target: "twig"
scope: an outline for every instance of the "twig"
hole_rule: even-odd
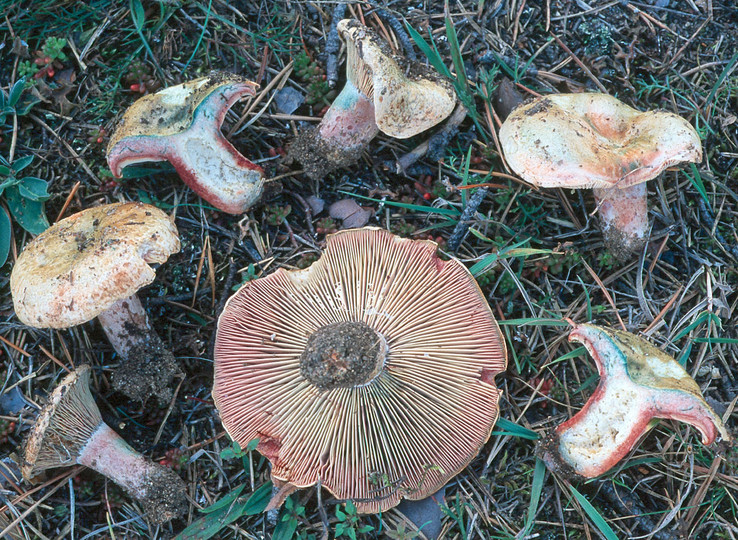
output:
[[[383,8],[377,6],[374,3],[370,2],[375,8],[374,12],[382,19],[389,24],[402,45],[407,59],[411,61],[416,61],[417,57],[414,49],[413,42],[405,30],[401,22],[389,11]]]
[[[326,57],[326,79],[329,87],[334,88],[338,78],[338,60],[337,56],[340,49],[340,39],[338,35],[337,25],[340,20],[344,18],[346,7],[345,2],[340,2],[334,8],[332,15],[330,29],[326,41],[325,51]]]
[[[396,174],[402,174],[409,168],[419,159],[428,153],[431,148],[446,147],[450,138],[456,134],[458,127],[467,115],[467,110],[462,104],[458,104],[452,115],[448,119],[442,128],[435,134],[408,153],[400,157],[395,164]]]
[[[458,222],[449,238],[447,245],[448,252],[456,252],[466,235],[471,224],[471,218],[476,212],[489,190],[487,187],[482,187],[472,194],[463,210]]]
[[[615,508],[624,514],[631,513],[635,519],[635,527],[643,533],[649,533],[654,532],[653,538],[660,540],[666,540],[673,538],[672,534],[665,531],[657,531],[657,525],[649,516],[647,509],[644,508],[640,500],[634,495],[626,490],[621,491],[617,491],[611,480],[604,480],[600,486],[600,492],[606,499],[610,501]]]
[[[608,94],[610,93],[607,90],[602,84],[594,75],[588,67],[577,57],[559,37],[552,33],[550,34],[557,43],[579,66],[586,74],[597,86],[603,93]]]

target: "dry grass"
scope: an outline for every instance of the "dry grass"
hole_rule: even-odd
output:
[[[200,511],[244,483],[246,495],[268,481],[268,464],[255,453],[224,461],[220,452],[229,445],[210,398],[213,336],[218,308],[241,280],[308,264],[319,252],[331,224],[304,205],[309,194],[333,203],[348,192],[374,199],[375,224],[407,236],[440,238],[442,249],[468,193],[450,185],[492,183],[457,254],[470,267],[496,251],[505,255],[477,277],[503,327],[511,352],[509,371],[497,379],[504,390],[501,416],[535,432],[552,427],[577,412],[598,382],[592,361],[567,343],[561,318],[625,326],[686,363],[707,398],[735,432],[737,400],[738,174],[738,16],[732,2],[715,0],[669,2],[462,0],[448,4],[476,113],[468,115],[437,161],[424,157],[402,175],[393,173],[393,162],[425,139],[398,141],[378,137],[358,166],[313,183],[280,156],[303,120],[313,121],[329,101],[319,76],[304,68],[311,58],[319,67],[334,3],[293,1],[148,1],[131,16],[139,2],[3,1],[0,84],[8,91],[24,59],[13,52],[13,36],[25,41],[32,56],[50,37],[67,39],[66,59],[36,92],[44,99],[17,121],[15,156],[34,155],[31,174],[50,181],[49,220],[106,201],[145,200],[175,211],[184,249],[159,269],[157,281],[141,295],[160,333],[187,370],[173,408],[137,407],[112,392],[107,378],[118,361],[95,322],[62,332],[26,328],[15,319],[7,283],[12,260],[0,272],[0,350],[5,396],[21,391],[26,406],[14,409],[1,400],[2,419],[16,423],[0,443],[2,457],[16,453],[39,404],[69,367],[86,362],[95,366],[93,388],[106,421],[138,449],[158,460],[173,448],[181,449],[191,507],[183,520],[149,531],[135,503],[99,476],[79,469],[61,470],[38,486],[1,480],[5,515],[20,522],[28,538],[166,538],[200,516]],[[591,194],[558,190],[536,191],[509,175],[497,151],[496,134],[501,113],[495,88],[506,74],[523,95],[603,89],[641,110],[661,108],[680,114],[699,129],[707,155],[698,168],[669,171],[649,186],[651,241],[645,252],[620,266],[603,248]],[[230,70],[262,84],[254,100],[236,105],[225,127],[235,145],[274,178],[262,202],[241,218],[219,214],[193,194],[170,170],[113,183],[104,158],[105,141],[123,110],[139,96],[130,85],[169,86],[212,70]],[[645,436],[628,458],[603,478],[575,486],[618,537],[691,538],[738,538],[738,455],[703,447],[693,428],[665,420]],[[494,435],[471,465],[447,486],[442,538],[598,538],[602,533],[564,479],[535,475],[534,442],[514,434]],[[457,75],[444,23],[444,5],[434,0],[381,2],[397,18],[403,17],[427,39],[431,31],[445,64]],[[302,538],[319,538],[342,522],[330,494],[307,489],[292,496]],[[226,526],[220,538],[265,538],[275,531],[274,519],[255,513]],[[401,537],[402,519],[395,511],[361,518],[355,528],[372,528],[360,538]],[[365,3],[351,3],[346,14],[362,18],[400,48],[390,24]],[[286,86],[310,95],[314,102],[286,115],[271,97]],[[14,223],[11,260],[31,237]],[[0,155],[9,157],[12,127],[3,127]],[[506,249],[517,245],[549,251],[537,253]],[[531,508],[531,494],[540,493],[540,504]]]

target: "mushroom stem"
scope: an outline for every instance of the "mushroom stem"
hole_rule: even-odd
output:
[[[626,455],[649,428],[655,418],[673,419],[691,424],[701,432],[703,445],[711,444],[719,435],[725,442],[731,439],[721,419],[704,400],[696,383],[676,361],[641,338],[625,332],[584,324],[573,327],[568,340],[582,343],[594,359],[600,375],[600,382],[590,399],[576,415],[556,428],[555,432],[545,437],[537,450],[551,470],[566,474],[591,478],[605,473]]]
[[[103,421],[96,430],[77,458],[77,462],[104,475],[126,490],[129,494],[143,504],[146,515],[160,523],[171,519],[179,514],[180,500],[169,500],[173,497],[172,486],[179,488],[182,482],[180,478],[171,470],[148,459],[134,449]]]
[[[161,404],[170,400],[172,393],[168,385],[173,376],[181,373],[176,360],[150,325],[147,314],[136,294],[117,302],[97,316],[111,344],[121,358],[120,366],[113,375],[113,385],[115,389],[138,401],[144,401],[151,395],[155,395]]]
[[[609,188],[594,188],[593,193],[596,201],[601,222],[605,245],[619,260],[624,260],[642,248],[646,240],[648,225],[647,190],[645,182],[630,187],[622,188],[615,187]]]
[[[147,313],[136,294],[115,302],[109,308],[98,315],[98,319],[109,340],[116,352],[124,358],[128,358],[133,350],[147,346],[153,340],[160,340],[149,324]]]
[[[325,114],[320,124],[318,131],[321,138],[332,146],[349,150],[363,149],[379,132],[376,122],[373,101],[361,92],[351,81],[348,81]]]

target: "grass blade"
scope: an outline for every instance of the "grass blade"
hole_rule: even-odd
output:
[[[607,540],[618,540],[618,537],[606,521],[602,516],[583,495],[572,486],[570,488],[572,494],[596,527]]]
[[[523,536],[528,535],[532,528],[540,500],[546,468],[544,463],[540,458],[536,458],[536,464],[534,470],[531,488],[531,499],[527,515]]]

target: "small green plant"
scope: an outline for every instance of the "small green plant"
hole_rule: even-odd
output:
[[[348,537],[352,540],[357,540],[357,533],[363,534],[374,530],[373,526],[368,524],[360,526],[360,519],[355,504],[351,501],[347,501],[344,506],[344,510],[341,510],[340,506],[336,507],[335,514],[339,521],[336,525],[335,530],[335,537],[338,538],[342,536]]]
[[[67,44],[66,39],[53,37],[48,37],[45,41],[41,49],[35,52],[35,58],[33,62],[27,61],[19,62],[18,71],[22,77],[33,77],[33,79],[39,79],[45,77],[54,77],[56,71],[64,67],[63,62],[67,60],[67,56],[63,51]]]
[[[284,220],[291,212],[291,205],[282,206],[276,205],[271,205],[266,207],[265,212],[265,220],[267,224],[276,227],[280,226]]]
[[[235,291],[239,290],[244,284],[248,282],[258,278],[259,271],[253,263],[251,263],[242,274],[242,278],[241,283],[232,286],[232,290]]]
[[[305,507],[298,504],[293,497],[289,497],[285,502],[277,525],[272,536],[272,540],[288,540],[293,538],[299,523],[305,515]]]
[[[331,89],[326,80],[326,75],[322,67],[309,56],[305,51],[301,51],[295,58],[294,63],[294,72],[301,81],[307,84],[307,95],[305,101],[308,105],[314,105],[320,103],[328,105],[336,95],[335,91]]]

